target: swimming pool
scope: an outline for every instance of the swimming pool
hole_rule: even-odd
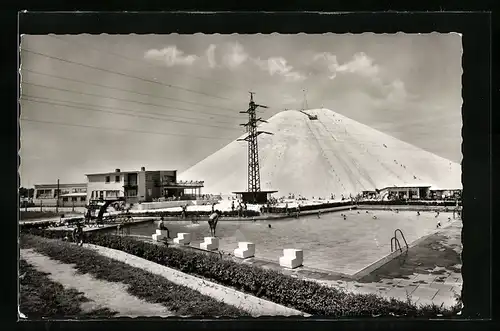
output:
[[[268,221],[219,221],[216,234],[220,239],[220,250],[231,252],[237,247],[239,241],[249,241],[256,244],[256,257],[278,262],[284,248],[304,249],[304,266],[352,275],[382,258],[391,252],[391,240],[396,229],[400,228],[409,244],[421,237],[435,232],[438,219],[445,226],[448,222],[448,217],[453,218],[453,214],[443,212],[436,218],[436,212],[423,212],[418,216],[414,211],[402,211],[398,213],[391,211],[377,211],[354,210],[348,211],[322,214],[320,218],[314,215],[288,219]],[[207,222],[202,221],[198,224],[193,224],[189,221],[168,221],[166,224],[173,239],[180,232],[190,232],[193,237],[192,245],[198,247],[205,236],[209,236],[209,228]],[[156,225],[152,222],[133,225],[129,228],[131,234],[151,236],[156,231]],[[346,221],[341,214],[347,215]],[[403,247],[404,242],[398,237]],[[372,219],[375,214],[378,219]]]

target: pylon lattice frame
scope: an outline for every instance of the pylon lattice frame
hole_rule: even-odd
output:
[[[247,188],[248,192],[261,192],[260,181],[260,172],[258,148],[258,136],[263,133],[268,134],[273,134],[265,131],[257,131],[257,123],[262,122],[267,123],[266,121],[256,117],[256,110],[258,107],[269,108],[266,106],[256,104],[253,100],[253,92],[250,92],[251,97],[248,110],[239,113],[248,113],[249,119],[247,123],[241,125],[246,127],[248,133],[247,137],[238,141],[247,141],[248,145],[248,184]]]

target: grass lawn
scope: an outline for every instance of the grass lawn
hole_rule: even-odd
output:
[[[189,288],[172,283],[164,278],[126,264],[100,255],[88,249],[79,247],[73,244],[39,237],[23,235],[21,239],[21,248],[32,248],[42,254],[66,264],[73,264],[80,274],[91,274],[94,278],[114,282],[119,282],[129,285],[128,289],[129,293],[148,302],[162,304],[177,315],[184,316],[249,316],[250,314],[238,308],[218,301]]]
[[[95,318],[112,317],[117,313],[104,309],[95,310],[88,312],[82,311],[81,306],[82,303],[89,301],[83,294],[73,289],[65,289],[62,285],[51,280],[46,273],[40,272],[30,265],[25,261],[20,259],[20,311],[29,319],[39,319],[46,317],[59,319],[66,318]]]

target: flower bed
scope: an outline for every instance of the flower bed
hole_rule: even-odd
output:
[[[86,242],[123,251],[162,265],[177,269],[187,273],[204,277],[220,284],[228,286],[313,315],[321,315],[339,317],[369,316],[374,315],[388,316],[393,315],[419,317],[434,317],[440,314],[444,316],[452,316],[459,311],[458,305],[450,309],[439,307],[435,305],[417,306],[409,302],[404,302],[394,299],[388,300],[372,294],[367,295],[347,293],[341,290],[322,286],[314,282],[306,281],[291,277],[277,271],[269,270],[228,260],[222,260],[216,255],[209,255],[198,252],[146,243],[131,238],[95,233],[86,236]],[[61,238],[68,234],[60,231],[30,229],[27,233],[52,238]]]

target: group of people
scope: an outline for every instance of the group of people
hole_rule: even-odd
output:
[[[246,217],[247,215],[247,213],[248,207],[246,202],[242,202],[238,200],[238,208],[237,206],[238,217]],[[231,210],[233,213],[236,209],[236,205],[235,207],[234,199],[231,203]],[[213,208],[212,211],[213,213]]]

